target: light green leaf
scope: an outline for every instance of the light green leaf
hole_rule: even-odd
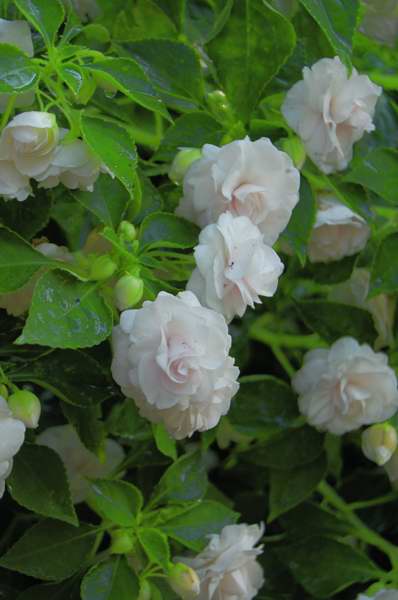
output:
[[[384,293],[390,294],[398,292],[398,265],[395,259],[398,255],[398,233],[393,233],[381,241],[380,245],[377,249],[372,266],[371,272],[370,297],[373,297],[379,294]]]
[[[287,227],[281,237],[288,243],[290,247],[297,256],[302,266],[305,265],[307,253],[307,245],[309,241],[315,221],[316,215],[316,202],[315,197],[307,180],[302,177],[300,187],[300,198],[298,203],[294,209]]]
[[[44,516],[64,521],[73,525],[78,525],[78,520],[71,499],[68,481],[64,465],[58,454],[51,449],[44,446],[25,444],[14,457],[12,473],[7,480],[7,486],[10,493],[16,502],[34,512]]]
[[[160,531],[154,528],[140,528],[138,531],[138,538],[146,554],[151,562],[160,565],[167,572],[170,562],[170,551],[167,536]]]
[[[139,588],[138,578],[128,565],[125,557],[112,557],[106,561],[98,564],[89,571],[84,578],[81,587],[81,596],[82,600],[134,600],[138,598]]]
[[[15,342],[19,344],[35,344],[57,348],[77,348],[90,347],[100,343],[110,335],[112,327],[112,312],[99,293],[97,284],[78,281],[68,274],[60,271],[52,271],[43,275],[39,280],[35,289],[27,321],[20,337]]]
[[[182,249],[191,248],[198,243],[199,228],[194,224],[179,216],[170,213],[158,212],[149,215],[143,220],[140,230],[140,240],[142,245],[152,248],[161,247],[180,248]]]
[[[229,19],[219,35],[213,39],[207,47],[207,51],[215,64],[220,81],[228,98],[236,112],[237,117],[246,123],[264,93],[266,87],[278,72],[293,51],[296,41],[294,28],[283,16],[261,0],[240,0],[235,2]]]
[[[128,482],[115,480],[115,481],[101,479],[96,481],[91,484],[91,492],[88,499],[88,502],[92,509],[100,515],[104,519],[111,521],[112,523],[122,527],[135,527],[137,517],[143,506],[143,500],[142,495],[138,488]]]
[[[344,178],[344,181],[359,184],[366,188],[370,189],[387,201],[396,205],[398,202],[398,153],[395,149],[379,148],[370,152],[360,159],[356,160],[352,169]]]
[[[102,223],[115,229],[123,218],[127,209],[130,199],[129,195],[125,188],[117,179],[113,179],[107,175],[101,174],[95,184],[93,192],[81,191],[77,191],[71,192],[77,201],[96,216]]]
[[[159,451],[163,454],[175,460],[177,459],[177,453],[176,442],[165,429],[164,425],[160,424],[153,424],[152,429],[156,445]]]
[[[5,43],[0,43],[0,93],[11,93],[18,94],[26,91],[30,89],[36,84],[38,75],[36,66],[26,54],[16,47]]]
[[[64,8],[60,0],[31,0],[15,0],[16,6],[31,24],[40,32],[44,39],[47,46],[53,46],[57,32],[64,20],[65,14]]]

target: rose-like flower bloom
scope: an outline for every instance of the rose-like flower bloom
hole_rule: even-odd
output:
[[[31,111],[19,114],[12,119],[7,125],[3,131],[0,138],[0,160],[9,160],[14,162],[15,166],[20,173],[27,176],[36,178],[46,170],[51,163],[58,140],[59,135],[55,117],[53,114],[45,112]]]
[[[193,293],[186,291],[175,296],[161,291],[154,302],[146,301],[141,309],[124,311],[120,318],[120,325],[114,328],[113,335],[114,358],[112,364],[112,374],[126,396],[134,399],[142,415],[153,422],[163,422],[169,433],[178,440],[190,436],[196,431],[205,431],[216,426],[222,416],[228,412],[231,399],[238,389],[237,379],[239,371],[229,353],[231,342],[225,319],[215,311],[202,307]]]
[[[398,600],[398,589],[390,589],[388,590],[381,590],[378,592],[373,596],[369,597],[370,596],[360,594],[357,598],[357,600]]]
[[[73,503],[76,504],[84,501],[90,492],[90,488],[89,479],[94,479],[105,478],[111,474],[124,459],[124,452],[122,447],[118,443],[111,439],[106,439],[104,450],[106,458],[102,461],[84,446],[73,427],[69,425],[63,425],[49,428],[39,435],[36,440],[38,444],[46,446],[54,450],[61,458],[65,466],[67,472],[71,493]]]
[[[23,314],[29,309],[32,299],[34,289],[38,280],[43,273],[40,269],[23,287],[13,292],[4,294],[0,294],[0,308],[4,308],[8,314],[15,316],[19,316]],[[49,258],[65,262],[71,262],[75,259],[66,247],[46,242],[42,242],[34,246],[36,251]]]
[[[238,216],[246,216],[259,227],[267,244],[272,245],[288,223],[293,209],[298,201],[298,193],[300,182],[300,176],[290,157],[276,148],[268,138],[262,138],[253,142],[247,137],[242,140],[232,142],[220,148],[209,144],[205,145],[202,150],[202,157],[191,165],[184,177],[184,196],[176,212],[180,215],[196,223],[201,227],[216,222],[220,214],[227,211]]]
[[[325,58],[320,60],[310,68],[303,68],[303,80],[295,84],[288,92],[281,111],[291,128],[302,138],[308,154],[323,172],[328,173],[345,169],[352,158],[353,144],[362,138],[365,132],[370,132],[375,129],[372,121],[377,100],[383,89],[372,83],[366,75],[360,75],[354,68],[350,76],[338,57],[333,59]]]
[[[29,177],[20,173],[15,167],[13,162],[9,160],[0,160],[0,195],[6,199],[15,199],[19,201],[24,201],[32,192],[29,181]]]
[[[331,300],[359,307],[368,310],[372,315],[375,327],[379,335],[375,343],[376,349],[393,345],[394,340],[393,333],[395,306],[395,299],[391,296],[384,294],[380,294],[372,298],[368,299],[369,288],[370,284],[370,273],[365,269],[355,269],[352,274],[349,280],[334,286],[328,296]]]
[[[240,524],[225,526],[219,535],[211,535],[209,544],[199,555],[191,559],[186,557],[177,559],[195,570],[200,580],[200,592],[197,600],[249,600],[254,599],[264,582],[263,569],[256,560],[257,556],[261,554],[263,550],[262,546],[255,547],[263,535],[265,526]]]
[[[305,354],[303,367],[293,377],[292,386],[299,395],[299,411],[306,416],[309,423],[318,429],[340,435],[366,425],[384,421],[392,416],[398,410],[398,400],[397,379],[394,371],[388,365],[388,357],[383,353],[376,353],[366,344],[361,345],[352,337],[344,337],[335,342],[329,349],[314,349]]]
[[[0,499],[3,495],[5,490],[5,481],[11,472],[13,462],[13,458],[18,452],[24,441],[25,435],[25,425],[19,420],[14,418],[5,399],[0,396]]]
[[[318,197],[318,209],[315,223],[308,246],[308,257],[311,262],[328,262],[340,260],[344,257],[354,255],[364,248],[370,236],[370,229],[363,218],[355,213],[349,208],[341,203],[331,194],[323,194]]]
[[[202,304],[223,314],[228,322],[236,315],[243,316],[248,305],[254,309],[254,303],[261,303],[259,296],[273,296],[276,291],[279,277],[283,270],[283,265],[275,251],[264,243],[260,230],[245,216],[237,217],[228,212],[219,216],[217,224],[210,224],[202,230],[199,239],[199,244],[195,249],[196,267],[187,285],[187,289],[195,293]]]
[[[0,19],[0,43],[12,44],[24,52],[30,57],[32,57],[34,53],[32,36],[28,22],[21,20],[10,20]],[[33,103],[35,95],[33,91],[28,91],[28,92],[17,94],[14,101],[14,106],[19,107],[23,107],[28,106]],[[0,112],[4,111],[11,96],[11,94],[6,93],[4,94],[0,94]]]
[[[360,29],[365,35],[387,45],[393,47],[398,37],[398,0],[363,0],[366,10],[361,24]]]

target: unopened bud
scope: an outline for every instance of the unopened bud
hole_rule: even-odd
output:
[[[170,568],[168,579],[169,585],[178,596],[184,600],[192,600],[198,597],[200,592],[200,580],[195,570],[188,566],[182,563],[177,563]]]
[[[123,529],[119,529],[111,532],[111,541],[110,552],[113,554],[126,554],[132,551],[134,547],[134,539],[132,533],[127,530]]]
[[[398,438],[397,433],[394,427],[387,423],[383,423],[379,424],[376,424],[366,429],[362,434],[362,450],[365,456],[370,460],[381,466],[388,462],[397,448]]]
[[[41,406],[39,398],[32,392],[25,390],[18,390],[9,396],[8,400],[8,404],[13,416],[23,422],[27,428],[36,428],[39,422],[41,411]]]
[[[170,167],[169,174],[170,180],[179,185],[183,180],[185,174],[192,163],[201,158],[202,155],[201,150],[194,148],[182,148],[176,155]]]
[[[125,275],[118,280],[114,290],[115,304],[120,311],[125,310],[134,306],[141,300],[144,289],[143,281],[139,277],[132,275]]]
[[[141,581],[140,586],[140,591],[137,600],[151,600],[151,590],[149,582],[145,579]]]
[[[301,169],[306,159],[306,152],[303,144],[299,138],[295,136],[289,138],[285,138],[281,140],[280,145],[281,149],[288,154],[297,168]]]
[[[132,241],[136,239],[137,233],[135,226],[131,223],[125,220],[120,223],[118,230],[119,234],[123,236],[123,238],[129,241]]]
[[[117,266],[115,262],[111,259],[109,255],[102,255],[95,258],[91,265],[90,270],[89,278],[96,281],[100,281],[108,279],[116,272]]]

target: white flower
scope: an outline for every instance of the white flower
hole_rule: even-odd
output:
[[[34,55],[33,42],[30,28],[27,21],[19,20],[10,20],[0,19],[0,43],[12,44],[24,52],[30,57]],[[15,95],[14,107],[23,107],[28,106],[33,103],[35,96],[34,91],[30,90],[30,91]],[[12,94],[5,93],[0,95],[0,112],[4,111]]]
[[[395,307],[395,299],[391,296],[384,294],[380,294],[372,298],[368,299],[369,288],[370,284],[370,273],[365,269],[355,269],[352,274],[349,280],[334,286],[328,296],[331,300],[360,307],[369,311],[372,315],[376,329],[379,335],[375,343],[376,349],[393,345],[393,331]]]
[[[362,432],[361,441],[362,450],[365,456],[370,460],[374,462],[379,466],[385,465],[391,458],[397,448],[398,438],[396,429],[388,423],[379,423],[373,425]]]
[[[180,215],[203,227],[216,221],[221,213],[228,211],[235,215],[246,216],[259,227],[267,244],[272,245],[287,225],[293,209],[298,201],[298,193],[300,182],[300,174],[287,154],[278,150],[266,137],[253,142],[247,137],[242,140],[232,142],[220,148],[209,144],[205,145],[202,150],[202,158],[194,162],[188,170],[184,178],[184,196],[176,212]]]
[[[46,170],[51,163],[56,145],[58,141],[58,129],[54,115],[46,112],[31,111],[18,114],[7,125],[3,131],[0,138],[0,160],[8,160],[12,161],[19,172],[24,175],[36,178]]]
[[[376,353],[366,344],[361,345],[352,337],[344,337],[335,342],[329,349],[314,349],[305,354],[303,367],[293,377],[292,386],[299,395],[299,410],[306,416],[309,423],[318,429],[340,435],[366,425],[384,421],[392,416],[398,410],[398,396],[396,373],[388,365],[388,357],[383,353]]]
[[[111,439],[105,440],[105,459],[102,461],[94,454],[89,451],[82,443],[73,427],[69,425],[63,425],[48,428],[35,439],[37,443],[51,448],[59,455],[65,466],[67,473],[73,502],[76,504],[85,500],[90,491],[89,479],[107,478],[124,459],[124,452],[122,447],[118,443]]]
[[[363,218],[355,213],[349,208],[341,203],[331,194],[323,194],[318,197],[318,208],[315,225],[308,246],[308,254],[310,262],[327,262],[340,260],[344,257],[354,255],[364,248],[370,236],[370,229]]]
[[[237,217],[228,212],[219,216],[217,224],[210,224],[202,230],[199,239],[199,244],[195,249],[196,267],[187,285],[187,289],[195,293],[202,304],[223,314],[228,322],[236,315],[243,316],[248,305],[254,309],[254,303],[261,303],[259,296],[272,296],[276,291],[279,277],[283,270],[283,265],[275,251],[264,243],[260,230],[245,216]]]
[[[360,594],[357,598],[357,600],[398,600],[398,590],[388,589],[390,590],[381,590],[371,597]]]
[[[263,569],[255,559],[263,552],[262,546],[255,547],[263,535],[265,526],[240,524],[225,526],[219,535],[211,535],[209,544],[199,555],[191,559],[187,558],[178,558],[183,562],[195,570],[199,577],[201,586],[198,600],[249,600],[254,599],[264,582]]]
[[[325,58],[320,60],[310,68],[303,68],[303,80],[295,84],[288,92],[281,111],[291,128],[302,138],[308,154],[323,172],[328,173],[345,169],[352,158],[353,144],[362,138],[365,132],[370,132],[375,129],[372,121],[377,100],[383,89],[372,83],[366,75],[359,75],[354,68],[350,76],[338,57],[333,59]]]
[[[363,33],[369,37],[393,47],[398,37],[398,0],[363,0],[366,10],[360,28]]]
[[[0,396],[0,499],[3,495],[5,490],[5,481],[11,472],[13,462],[13,458],[18,452],[24,441],[25,435],[25,426],[20,420],[13,418],[12,414],[5,399]]]
[[[177,439],[190,436],[196,431],[205,431],[216,426],[221,416],[228,412],[231,399],[238,389],[237,379],[239,371],[229,353],[231,342],[226,323],[222,315],[201,306],[194,293],[184,291],[176,296],[161,291],[154,302],[146,301],[141,309],[124,311],[120,318],[120,325],[114,328],[113,335],[114,358],[112,364],[112,374],[125,395],[134,399],[142,415],[154,422],[163,422],[170,434]]]
[[[32,299],[34,289],[38,280],[43,273],[40,269],[24,286],[16,291],[4,294],[0,294],[0,308],[6,309],[7,313],[14,316],[19,316],[23,314],[29,309]],[[46,242],[41,242],[35,246],[35,249],[43,255],[53,259],[62,261],[63,262],[69,262],[73,261],[73,256],[66,247]]]
[[[69,143],[60,143],[56,149],[51,163],[46,171],[36,178],[40,183],[39,187],[48,188],[53,188],[62,183],[69,189],[78,189],[86,191],[93,191],[95,182],[103,168],[100,161],[93,155],[86,144],[81,139],[77,139]],[[64,138],[68,131],[63,128],[60,132],[60,137]]]
[[[32,191],[29,181],[29,177],[20,173],[15,167],[13,162],[9,160],[0,160],[0,195],[6,199],[15,199],[19,201],[25,201]]]

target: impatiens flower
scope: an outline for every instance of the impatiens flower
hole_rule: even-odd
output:
[[[293,388],[299,395],[299,408],[301,413],[306,416],[309,423],[318,429],[340,435],[366,425],[384,421],[392,416],[398,409],[398,398],[397,379],[394,371],[388,365],[388,357],[383,353],[376,353],[366,344],[361,345],[352,337],[344,337],[335,342],[329,349],[314,349],[305,354],[303,367],[297,372],[292,381]]]
[[[225,526],[219,535],[211,535],[209,544],[200,554],[193,558],[178,558],[183,562],[195,570],[200,580],[200,592],[197,600],[249,600],[254,599],[264,582],[263,570],[256,559],[263,551],[262,546],[255,547],[263,535],[264,531],[263,525],[251,525],[242,524]]]
[[[0,499],[3,495],[5,490],[5,481],[11,472],[13,462],[13,458],[18,452],[24,441],[25,435],[25,426],[23,422],[14,418],[5,399],[0,396]]]
[[[370,236],[370,229],[363,218],[355,213],[349,208],[341,203],[331,194],[323,194],[318,197],[318,209],[315,223],[308,246],[308,254],[310,262],[329,262],[339,260],[344,257],[354,255],[364,248]]]
[[[290,127],[302,138],[308,154],[323,172],[328,173],[345,169],[352,158],[353,144],[362,138],[365,132],[374,131],[373,117],[377,100],[383,89],[372,83],[366,75],[360,75],[354,68],[350,76],[338,57],[333,59],[325,58],[320,60],[310,68],[303,68],[303,80],[298,82],[289,91],[281,110]]]
[[[391,589],[387,590],[381,590],[374,595],[372,596],[364,595],[360,594],[357,598],[357,600],[398,600],[398,589]]]
[[[0,138],[0,160],[8,160],[13,162],[17,170],[23,175],[31,177],[36,177],[43,173],[49,166],[53,160],[54,151],[58,141],[58,129],[54,115],[46,112],[31,111],[19,114],[12,119],[7,125],[3,131]]]
[[[389,46],[393,47],[398,37],[398,0],[362,0],[365,7],[365,13],[361,24],[360,29],[365,35]]]
[[[29,177],[20,173],[14,165],[14,163],[10,160],[0,160],[0,196],[6,199],[15,199],[19,201],[25,201],[32,191],[29,181]]]
[[[196,294],[202,304],[223,314],[228,322],[236,315],[243,316],[248,305],[254,309],[254,303],[261,303],[259,296],[272,296],[276,291],[279,277],[283,270],[283,265],[275,251],[264,243],[262,235],[258,228],[245,216],[238,217],[228,213],[223,213],[215,224],[210,224],[202,230],[199,239],[199,244],[195,249],[196,267],[186,287]]]
[[[76,504],[84,501],[90,491],[89,479],[105,478],[114,471],[124,458],[124,452],[122,447],[118,443],[111,439],[107,439],[105,443],[105,459],[102,461],[94,454],[89,451],[82,443],[73,427],[69,425],[63,425],[49,428],[39,435],[36,440],[38,444],[49,447],[55,451],[61,458],[65,466],[67,473],[73,502]]]
[[[349,280],[334,286],[329,294],[329,298],[334,301],[356,306],[368,310],[372,315],[375,327],[379,335],[375,343],[376,350],[393,344],[393,331],[395,307],[395,299],[383,293],[369,299],[368,298],[370,283],[370,273],[365,269],[355,269],[352,274]]]
[[[220,214],[227,211],[237,216],[247,216],[261,231],[267,244],[272,245],[288,223],[293,209],[297,203],[300,180],[299,173],[289,156],[275,147],[268,138],[262,138],[252,142],[247,136],[245,139],[232,142],[220,148],[206,143],[202,150],[202,158],[194,162],[188,170],[184,178],[184,196],[176,212],[180,215],[196,223],[201,227],[216,222]]]
[[[0,43],[12,44],[24,52],[30,57],[34,55],[33,42],[31,32],[28,22],[21,20],[10,20],[0,19]],[[35,95],[33,91],[28,91],[28,92],[17,94],[14,99],[14,107],[23,107],[28,106],[33,103]],[[4,111],[11,96],[11,94],[5,93],[0,95],[0,112]]]
[[[177,439],[190,436],[196,431],[205,431],[216,426],[222,416],[228,412],[231,399],[238,389],[237,379],[239,371],[229,353],[231,341],[225,320],[222,315],[201,306],[194,294],[188,291],[175,296],[161,291],[154,302],[146,301],[141,309],[124,311],[120,318],[120,325],[114,328],[113,335],[114,358],[112,364],[112,374],[126,396],[134,399],[142,415],[153,422],[162,422],[170,434]]]

